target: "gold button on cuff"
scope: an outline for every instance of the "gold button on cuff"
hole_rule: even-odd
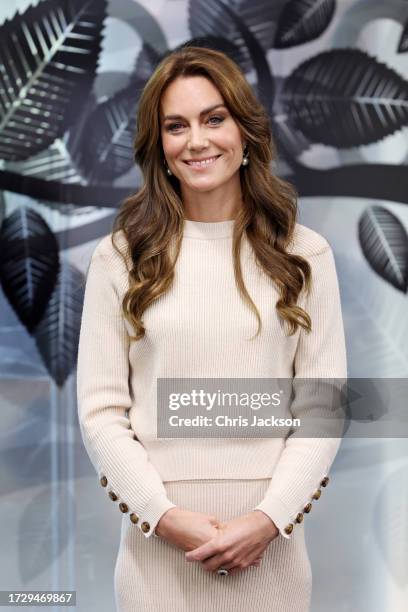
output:
[[[293,529],[293,524],[290,524],[285,527],[284,532],[288,535],[290,535],[292,533]]]
[[[326,487],[329,481],[329,477],[327,476],[325,477],[324,477],[320,484],[322,485],[320,486]]]
[[[139,518],[135,513],[131,513],[130,515],[130,519],[132,523],[137,524],[139,520]]]
[[[316,490],[312,497],[312,499],[318,500],[320,498],[321,494],[321,490],[319,489],[317,490]]]
[[[301,523],[303,520],[303,515],[302,513],[298,513],[298,514],[295,519],[297,523]]]
[[[306,504],[303,510],[305,513],[309,513],[311,511],[312,505],[310,502],[307,504]]]
[[[121,512],[126,513],[128,512],[128,507],[126,503],[122,502],[119,504],[119,508]]]
[[[100,483],[102,487],[106,487],[108,483],[108,481],[106,477],[107,476],[102,476],[100,479]]]
[[[118,498],[116,494],[112,491],[109,491],[108,496],[109,494],[109,496],[112,501],[116,501]]]
[[[147,533],[150,529],[150,524],[146,521],[141,524],[141,528],[144,533]]]

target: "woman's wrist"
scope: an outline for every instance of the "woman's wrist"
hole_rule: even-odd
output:
[[[264,531],[267,536],[273,539],[279,532],[278,528],[272,519],[261,510],[258,509],[251,512],[256,515],[259,524]]]
[[[169,519],[171,522],[171,517],[170,513],[174,513],[180,509],[177,507],[173,507],[164,512],[164,513],[159,520],[154,531],[157,536],[161,537],[165,537],[166,529],[169,523]]]

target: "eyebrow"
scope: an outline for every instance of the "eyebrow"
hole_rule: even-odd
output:
[[[217,108],[222,107],[226,108],[225,104],[221,103],[218,103],[209,107],[208,107],[200,112],[200,117],[201,117],[208,113]],[[172,114],[174,115],[168,115],[164,116],[163,121],[167,119],[175,120],[178,119],[185,119],[182,115],[176,114]]]

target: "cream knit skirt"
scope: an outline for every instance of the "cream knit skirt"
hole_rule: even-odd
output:
[[[185,553],[161,538],[146,538],[131,522],[128,515],[123,515],[120,544],[114,572],[114,584],[117,612],[224,612],[229,609],[238,612],[273,612],[309,612],[312,586],[311,566],[305,543],[303,522],[295,527],[290,540],[279,535],[272,541],[265,551],[259,567],[250,567],[232,576],[223,576],[204,570],[199,562],[187,562],[184,557]],[[169,498],[177,505],[190,510],[214,514],[222,521],[247,513],[259,503],[267,489],[270,478],[250,480],[229,479],[169,481],[164,483]]]

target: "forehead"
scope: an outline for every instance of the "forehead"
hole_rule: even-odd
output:
[[[223,103],[224,101],[217,87],[207,78],[200,76],[194,76],[192,77],[179,77],[172,82],[166,89],[161,97],[160,110],[160,115],[177,113],[185,116],[198,114],[203,108],[212,104]]]

